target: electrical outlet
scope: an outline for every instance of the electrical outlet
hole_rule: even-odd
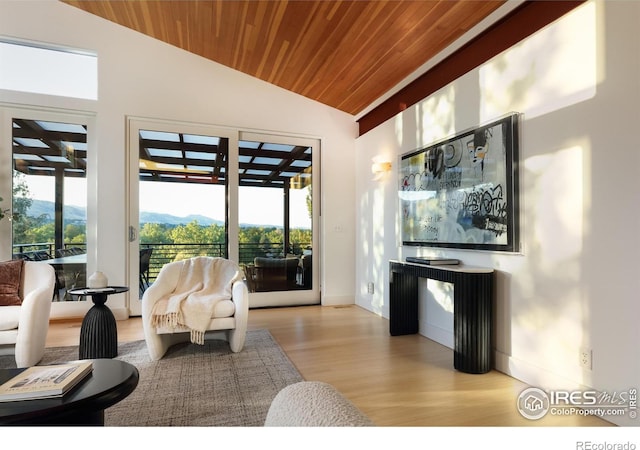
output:
[[[586,369],[591,370],[592,368],[592,350],[587,348],[581,348],[579,352],[579,360],[580,366]]]
[[[374,294],[374,284],[373,282],[369,282],[367,285],[367,290],[368,294]]]

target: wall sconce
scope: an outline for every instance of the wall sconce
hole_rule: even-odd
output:
[[[391,171],[392,167],[392,162],[386,161],[378,160],[374,158],[373,163],[371,169],[374,176],[374,181],[378,181],[385,177],[385,175]]]

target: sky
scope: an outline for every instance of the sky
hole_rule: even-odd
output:
[[[162,213],[183,217],[193,214],[201,215],[218,220],[224,220],[224,187],[215,185],[199,185],[175,183],[144,182],[140,184],[140,211]],[[240,191],[239,222],[251,224],[282,225],[283,219],[283,210],[282,191],[278,189],[241,187]],[[292,207],[290,213],[291,228],[312,228],[306,205],[306,190],[291,190]],[[67,178],[65,189],[65,204],[86,207],[87,202],[86,187],[86,180],[82,178]],[[53,186],[53,177],[39,176],[26,176],[32,198],[40,200],[54,201]]]
[[[182,217],[192,214],[199,214],[219,220],[224,220],[224,187],[216,185],[195,185],[175,183],[144,182],[140,184],[140,211],[167,213]],[[284,212],[281,189],[241,187],[239,194],[239,223],[282,225]],[[290,213],[291,228],[310,228],[311,224],[306,205],[306,190],[291,190],[292,207]],[[208,197],[211,201],[207,202]]]

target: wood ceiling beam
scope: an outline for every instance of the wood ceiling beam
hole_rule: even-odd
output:
[[[567,0],[553,1],[527,1],[481,34],[374,109],[357,120],[359,127],[359,135],[362,135],[415,104],[507,49],[584,3],[584,0]]]
[[[12,134],[13,138],[19,138],[42,139],[61,141],[82,143],[86,143],[86,134],[69,132],[49,131],[42,129],[38,130],[30,128],[14,128]]]

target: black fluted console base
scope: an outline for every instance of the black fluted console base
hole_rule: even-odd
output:
[[[432,266],[394,261],[390,261],[390,332],[391,336],[419,333],[418,304],[418,278],[427,278],[452,283],[454,287],[454,368],[462,372],[479,374],[488,372],[493,368],[492,353],[494,275],[493,269],[467,267],[463,265],[443,266]]]

